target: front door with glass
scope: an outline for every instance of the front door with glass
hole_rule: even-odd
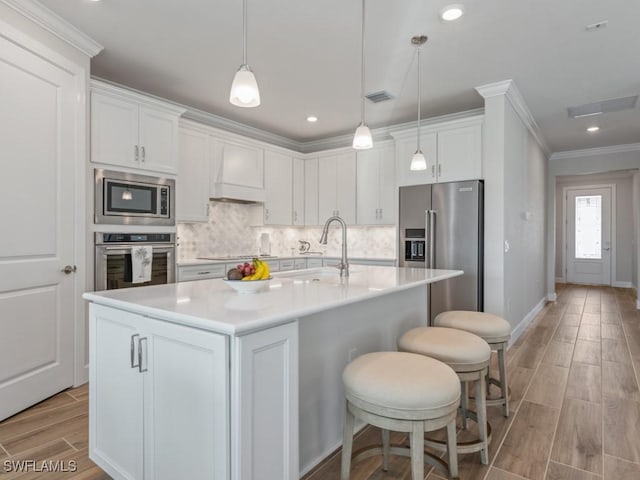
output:
[[[567,228],[566,243],[566,274],[568,283],[611,285],[611,247],[612,190],[610,186],[601,188],[577,189],[568,189],[566,199],[566,224]]]

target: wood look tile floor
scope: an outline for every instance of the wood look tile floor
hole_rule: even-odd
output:
[[[640,476],[640,319],[631,290],[607,288],[559,285],[557,302],[547,304],[507,354],[511,393],[511,417],[503,418],[499,407],[489,407],[488,416],[493,428],[489,465],[480,465],[479,454],[460,455],[460,479],[468,480],[639,480]],[[0,479],[40,479],[101,480],[110,478],[88,459],[87,385],[56,395],[0,423]],[[352,465],[351,480],[409,480],[411,476],[409,459],[393,456],[388,473],[381,470],[381,458],[374,457]],[[5,460],[59,460],[76,462],[77,471],[72,473],[22,473],[6,471]],[[306,476],[304,480],[339,480],[340,456],[339,450]],[[353,450],[379,442],[380,437],[378,429],[367,427],[357,437]],[[426,468],[425,479],[442,480],[438,473]],[[401,434],[393,434],[391,442],[402,443],[407,439]],[[470,432],[460,431],[461,438],[473,433],[473,425]]]

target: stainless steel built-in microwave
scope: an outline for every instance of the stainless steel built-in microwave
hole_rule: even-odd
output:
[[[175,226],[174,204],[175,181],[171,179],[98,169],[95,169],[95,224],[150,225]]]

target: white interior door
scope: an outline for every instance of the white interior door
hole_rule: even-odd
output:
[[[611,240],[612,206],[611,200],[612,194],[610,186],[603,188],[577,189],[568,190],[567,199],[567,237],[566,251],[567,255],[567,281],[571,283],[611,285],[611,253],[612,244]]]
[[[2,234],[0,238],[0,420],[9,416],[71,385],[73,380],[74,336],[74,275],[63,273],[63,266],[74,263],[74,181],[76,104],[78,100],[74,76],[4,38],[0,38],[0,153],[2,169],[0,176],[0,222]]]

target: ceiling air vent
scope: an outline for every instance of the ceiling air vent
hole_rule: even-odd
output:
[[[635,108],[638,96],[626,97],[613,99],[581,105],[568,108],[568,113],[570,118],[577,118],[589,116]]]
[[[365,96],[367,99],[373,103],[378,103],[390,100],[394,98],[391,94],[386,91],[381,91],[377,92],[371,93]]]

